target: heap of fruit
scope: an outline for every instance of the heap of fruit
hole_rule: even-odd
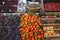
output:
[[[45,36],[52,37],[56,36],[56,35],[55,31],[51,30],[52,31],[46,31],[46,32],[45,34],[44,32]]]
[[[21,40],[40,40],[44,37],[43,33],[44,34],[42,29],[41,28],[42,22],[41,24],[40,17],[39,16],[32,14],[26,14],[22,16],[21,15],[20,22],[21,20],[20,25],[20,32]]]
[[[45,26],[44,25],[43,30],[49,30],[47,31],[54,30],[54,26]]]
[[[19,35],[18,29],[19,23],[19,16],[17,15],[9,15],[11,16],[7,15],[4,15],[4,13],[2,14],[0,14],[0,40],[20,40]]]
[[[49,2],[48,4],[47,1],[45,5],[44,3],[44,7],[45,11],[60,11],[60,3]]]
[[[50,26],[42,28],[46,31],[44,34],[46,36],[56,36],[56,34],[54,30],[54,27],[53,26]]]

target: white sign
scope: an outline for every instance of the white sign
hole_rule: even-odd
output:
[[[26,10],[26,0],[18,0],[17,12],[25,12]]]

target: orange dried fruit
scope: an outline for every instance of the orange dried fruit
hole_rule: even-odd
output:
[[[24,29],[25,28],[20,28],[20,31],[23,31]]]
[[[41,38],[41,35],[38,35],[38,38]]]

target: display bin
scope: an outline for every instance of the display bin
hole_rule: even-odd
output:
[[[17,15],[14,15],[3,13],[1,14],[0,15],[0,40],[20,40],[19,31],[19,17],[21,16]]]
[[[20,16],[20,37],[21,37],[21,40],[25,39],[24,40],[42,40],[44,38],[44,34],[42,29],[43,27],[42,27],[42,23],[41,24],[40,17],[37,14],[30,14],[30,13],[21,14],[21,16]],[[36,18],[38,18],[36,19]],[[33,20],[34,19],[34,21]],[[40,22],[38,23],[38,22]],[[39,27],[38,26],[39,25]],[[40,30],[40,32],[39,31]],[[36,22],[36,23],[35,22]],[[38,24],[37,23],[38,23]],[[40,24],[39,24],[40,23]],[[37,28],[36,27],[37,27]]]
[[[44,9],[45,13],[43,17],[42,18],[42,23],[44,24],[41,24],[45,26],[43,27],[45,34],[44,32],[46,40],[60,40],[59,38],[60,36],[60,20],[59,22],[60,18],[60,7],[59,9],[60,1],[58,0],[44,0]],[[45,28],[44,29],[44,27],[45,27]],[[46,30],[45,31],[45,29],[46,29]],[[54,34],[56,35],[53,35]]]
[[[21,32],[20,29],[21,29],[21,24],[20,24],[22,21],[20,20],[22,16],[30,13],[22,13],[21,15],[20,13],[2,13],[0,14],[0,28],[1,30],[0,30],[1,40],[21,40]],[[44,34],[42,29],[43,28],[40,20],[40,16],[38,16],[38,14],[31,14],[33,18],[34,17],[34,18],[36,17],[37,18],[36,21],[39,21],[38,23],[40,23],[39,25],[40,25],[39,28],[37,29],[35,33],[37,34],[38,32],[37,31],[38,29],[42,32],[40,32],[42,34],[38,36],[38,37],[40,38],[40,40],[42,40],[43,37],[45,36],[43,35]],[[34,39],[32,35],[32,39]],[[35,25],[38,26],[38,25]],[[39,19],[37,20],[37,19]],[[2,36],[4,36],[2,37]],[[4,38],[2,39],[2,38]],[[31,18],[32,19],[32,18]],[[33,28],[33,27],[32,27]],[[40,29],[39,28],[40,28]],[[36,36],[36,35],[35,35]],[[40,37],[39,37],[40,36]],[[29,39],[29,38],[28,39]],[[36,40],[37,40],[37,39]]]
[[[58,17],[54,18],[41,18],[43,25],[42,23],[43,27],[44,33],[45,36],[43,36],[47,39],[45,40],[59,40],[60,34],[60,23],[57,21],[60,20],[60,18],[56,18]]]
[[[56,11],[60,11],[60,5],[59,7],[60,3],[60,0],[44,0],[44,10],[47,11],[52,11],[50,12]]]

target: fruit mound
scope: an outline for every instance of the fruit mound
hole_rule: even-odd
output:
[[[40,40],[44,37],[43,33],[44,35],[42,28],[41,29],[42,22],[41,24],[40,17],[38,15],[30,14],[25,14],[21,16],[20,19],[20,30],[19,28],[20,32],[21,40]]]

